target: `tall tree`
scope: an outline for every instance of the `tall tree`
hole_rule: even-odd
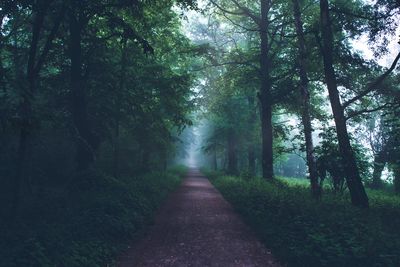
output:
[[[93,132],[91,124],[88,117],[88,107],[87,91],[85,87],[83,61],[82,40],[82,36],[90,19],[90,14],[85,6],[85,4],[78,0],[72,0],[71,5],[68,11],[69,27],[69,54],[71,62],[70,78],[71,94],[71,109],[77,148],[76,157],[77,171],[85,171],[93,162],[95,158],[95,152],[99,144],[97,139]]]
[[[297,37],[298,55],[298,60],[300,81],[300,85],[299,87],[302,98],[302,122],[303,124],[305,141],[307,162],[312,193],[315,198],[320,198],[321,194],[321,188],[318,181],[318,177],[316,161],[314,154],[314,147],[312,133],[313,132],[312,125],[312,121],[310,111],[310,102],[309,81],[307,71],[307,64],[306,60],[307,56],[307,51],[306,42],[304,34],[303,24],[301,16],[301,10],[300,5],[298,0],[292,0],[293,6],[294,21],[296,30]]]
[[[40,1],[34,2],[30,8],[32,13],[31,20],[32,33],[29,46],[28,61],[26,69],[26,86],[22,87],[21,100],[19,107],[20,125],[18,146],[17,150],[16,167],[13,189],[13,211],[16,215],[18,211],[21,189],[27,185],[26,181],[29,174],[28,168],[32,161],[28,156],[28,152],[31,148],[30,140],[34,126],[34,112],[32,108],[32,104],[35,100],[38,79],[41,70],[52,45],[64,16],[65,10],[64,4],[60,6],[56,17],[53,22],[53,26],[45,33],[45,21],[50,17],[49,10],[55,1]],[[41,43],[45,44],[41,48]]]
[[[351,200],[354,205],[365,208],[369,206],[368,198],[361,180],[355,157],[350,142],[343,106],[342,106],[339,94],[334,66],[333,51],[333,35],[328,0],[320,0],[321,31],[322,39],[322,46],[321,51],[324,64],[325,79],[328,89],[330,102],[335,122],[339,145],[346,177],[346,181],[351,195]]]
[[[274,101],[272,91],[273,83],[273,79],[271,75],[271,63],[273,56],[271,50],[276,41],[278,35],[284,26],[286,22],[281,22],[278,18],[284,17],[277,8],[272,20],[272,14],[274,2],[269,0],[261,0],[257,3],[260,8],[260,12],[253,10],[247,6],[258,5],[255,3],[245,3],[235,0],[227,1],[233,8],[232,10],[226,9],[219,2],[211,1],[225,16],[237,16],[244,17],[250,20],[254,29],[243,27],[246,31],[257,31],[259,36],[259,63],[260,89],[259,94],[261,123],[262,151],[262,158],[261,162],[263,177],[266,179],[274,179],[274,171],[273,164],[274,160],[273,137],[273,125],[272,118]],[[271,25],[273,21],[275,24]]]
[[[260,91],[261,115],[262,137],[262,163],[263,177],[267,179],[271,179],[274,177],[273,164],[273,137],[272,114],[272,86],[270,74],[270,42],[268,34],[269,26],[269,19],[268,15],[271,8],[272,2],[268,0],[261,0],[261,18],[257,23],[259,26],[259,31],[261,43],[260,44],[260,67],[261,87]]]

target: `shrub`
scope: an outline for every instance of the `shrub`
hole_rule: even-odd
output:
[[[321,203],[312,199],[308,188],[303,186],[291,185],[281,181],[269,182],[259,179],[246,180],[241,178],[207,173],[213,183],[240,214],[247,223],[253,228],[260,238],[272,251],[274,255],[289,266],[400,266],[400,233],[398,229],[400,222],[400,198],[379,193],[370,194],[371,206],[370,210],[361,210],[350,205],[348,194],[340,195],[326,192]]]
[[[46,194],[26,207],[21,218],[12,229],[4,225],[0,226],[0,259],[0,266],[9,267],[45,267],[49,266],[72,267],[88,267],[105,266],[105,263],[111,263],[118,253],[125,248],[131,242],[141,235],[146,226],[151,223],[155,211],[171,191],[178,186],[185,169],[181,167],[165,172],[154,172],[139,177],[115,179],[95,170],[92,170],[80,175],[79,181],[70,193],[55,192]]]

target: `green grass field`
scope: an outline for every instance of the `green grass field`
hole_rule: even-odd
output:
[[[258,178],[248,180],[237,177],[225,176],[220,173],[205,172],[212,182],[243,218],[253,229],[261,240],[269,247],[277,258],[289,266],[400,266],[400,232],[398,228],[400,224],[400,197],[384,192],[368,190],[371,206],[369,210],[362,210],[352,206],[347,193],[335,194],[328,190],[325,190],[322,200],[318,202],[311,198],[306,179],[280,178],[273,182],[268,182]]]

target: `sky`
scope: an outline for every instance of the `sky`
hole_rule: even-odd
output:
[[[366,59],[370,60],[372,59],[378,62],[379,65],[386,67],[390,67],[394,59],[399,52],[400,50],[400,44],[398,43],[399,39],[398,38],[400,35],[400,28],[398,28],[396,32],[396,34],[393,39],[388,45],[389,49],[389,53],[380,58],[378,58],[374,57],[372,50],[368,47],[368,38],[366,34],[357,39],[353,40],[352,42],[354,49],[359,51],[363,54]]]

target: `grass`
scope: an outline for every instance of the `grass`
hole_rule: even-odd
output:
[[[283,177],[277,177],[278,179],[279,180],[285,183],[286,183],[291,186],[296,186],[309,187],[310,182],[309,181],[309,180],[305,178],[301,178]]]
[[[26,207],[18,223],[11,228],[0,224],[0,267],[48,267],[52,266],[69,267],[83,267],[112,266],[116,256],[130,243],[142,234],[147,225],[151,224],[154,214],[158,207],[165,199],[167,195],[179,185],[183,174],[187,171],[181,167],[165,172],[156,172],[138,177],[116,179],[95,171],[85,173],[82,180],[70,194],[46,194]]]
[[[348,194],[338,195],[326,191],[321,202],[311,199],[308,187],[301,181],[293,181],[288,182],[286,178],[271,182],[255,178],[248,180],[237,177],[225,176],[220,173],[205,172],[206,174],[217,188],[234,207],[247,223],[252,227],[259,237],[280,261],[290,266],[400,266],[400,232],[398,228],[400,224],[400,197],[377,191],[369,191],[370,202],[371,206],[369,210],[362,210],[351,206]]]

